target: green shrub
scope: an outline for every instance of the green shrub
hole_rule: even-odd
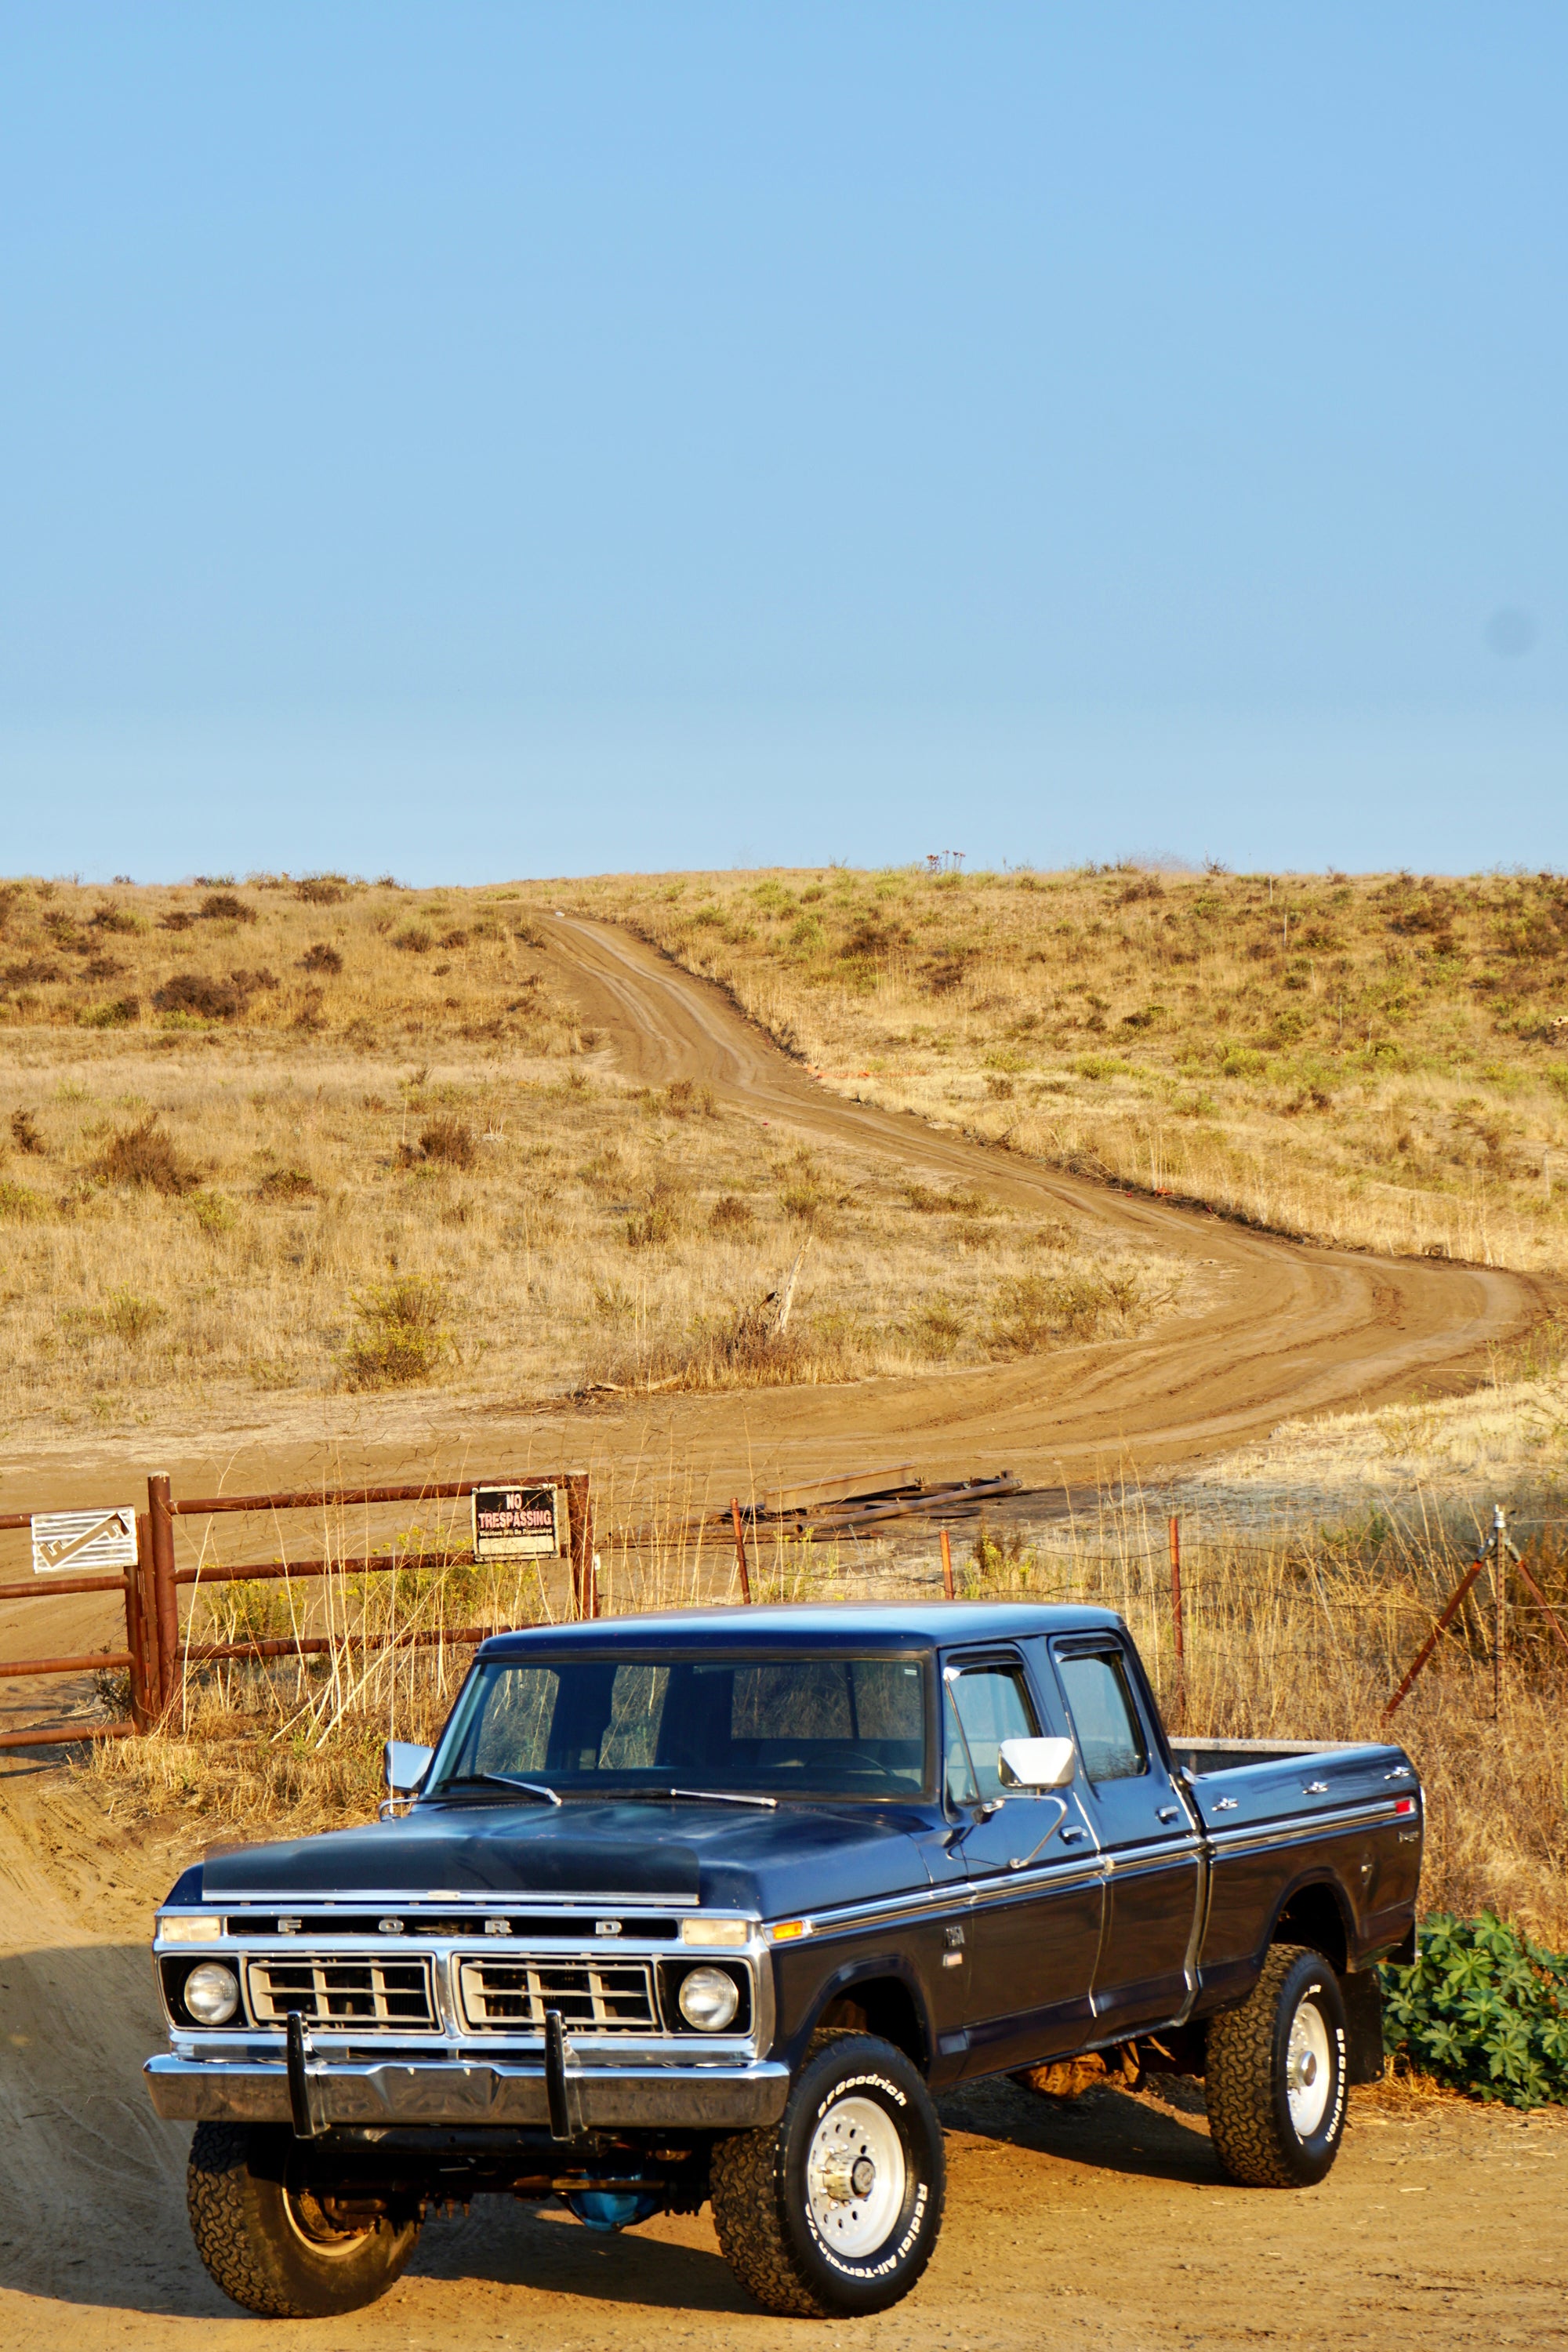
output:
[[[236,1214],[231,1202],[222,1194],[212,1191],[199,1190],[188,1195],[188,1205],[199,1227],[210,1235],[219,1235],[233,1230],[237,1223]]]
[[[100,1328],[128,1345],[137,1344],[164,1319],[167,1310],[160,1302],[139,1295],[127,1286],[111,1291],[95,1319]]]
[[[355,1301],[363,1327],[346,1350],[345,1370],[350,1386],[366,1389],[408,1384],[431,1380],[452,1351],[452,1337],[444,1321],[449,1302],[441,1282],[405,1276],[372,1290]]]
[[[1525,2108],[1568,2100],[1568,1957],[1535,1944],[1489,1912],[1471,1921],[1437,1914],[1419,1930],[1417,1958],[1411,1967],[1384,1966],[1384,2036],[1386,2048],[1418,2069],[1476,2097]]]

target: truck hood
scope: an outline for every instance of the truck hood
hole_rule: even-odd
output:
[[[202,1866],[201,1901],[215,1903],[378,1897],[408,1903],[480,1897],[681,1902],[778,1917],[925,1886],[930,1880],[913,1833],[929,1824],[910,1809],[781,1807],[777,1812],[689,1802],[570,1801],[558,1810],[521,1804],[430,1804],[397,1820],[303,1840],[243,1849],[210,1858]]]

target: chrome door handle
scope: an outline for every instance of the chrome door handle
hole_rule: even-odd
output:
[[[1179,1814],[1179,1808],[1174,1805],[1157,1808],[1157,1818],[1163,1822],[1169,1822],[1177,1819]]]
[[[1061,1830],[1059,1833],[1061,1841],[1065,1843],[1081,1842],[1088,1833],[1080,1827],[1068,1827]]]
[[[1215,1811],[1237,1810],[1239,1801],[1227,1797],[1216,1800],[1215,1807]]]
[[[1329,1784],[1319,1780],[1315,1780],[1303,1784],[1304,1794],[1321,1794],[1329,1792]]]

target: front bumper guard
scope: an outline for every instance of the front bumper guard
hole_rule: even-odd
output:
[[[310,2122],[316,2132],[341,2126],[552,2126],[545,2068],[489,2061],[343,2064],[314,2059],[305,2068]],[[568,2074],[574,2126],[583,2130],[654,2128],[739,2130],[773,2124],[782,2116],[789,2092],[789,2069],[774,2060],[737,2066],[573,2067]],[[281,2054],[277,2062],[195,2061],[158,2054],[144,2065],[153,2107],[169,2120],[289,2123],[294,2120],[288,2066]]]

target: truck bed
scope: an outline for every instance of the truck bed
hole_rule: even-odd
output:
[[[1416,1792],[1416,1778],[1403,1749],[1394,1744],[1173,1738],[1170,1744],[1173,1761],[1208,1831],[1226,1831],[1290,1816],[1332,1813],[1342,1806],[1363,1804],[1371,1798],[1394,1798]]]

